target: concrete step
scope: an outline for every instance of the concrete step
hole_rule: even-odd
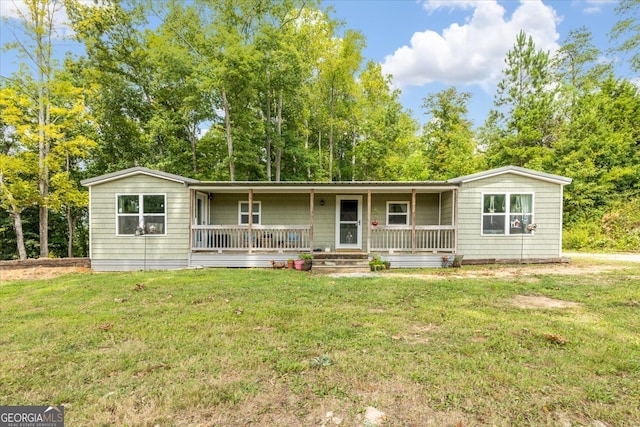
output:
[[[370,271],[368,255],[366,253],[358,252],[317,252],[313,254],[313,264],[312,271],[314,270],[321,273],[335,273],[358,272],[366,272]]]
[[[337,267],[333,266],[317,266],[314,264],[311,271],[315,273],[321,274],[344,273],[363,273],[370,272],[370,267],[367,265],[366,267],[344,266]]]

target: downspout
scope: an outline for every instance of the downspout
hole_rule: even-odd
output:
[[[314,229],[314,220],[315,212],[314,208],[315,194],[315,190],[311,188],[310,193],[310,221],[309,240],[309,244],[311,252],[313,252]]]
[[[88,208],[89,222],[89,253],[90,263],[93,258],[93,243],[92,208],[92,186],[89,186],[89,204]],[[118,225],[116,223],[116,234]],[[117,198],[116,200],[116,210],[117,208]]]
[[[253,220],[253,189],[250,189],[248,196],[248,234],[248,253],[252,255],[253,249],[253,238],[252,234]]]
[[[416,189],[414,188],[412,189],[411,208],[411,246],[412,254],[415,253],[416,245]]]
[[[563,254],[562,246],[563,238],[563,192],[564,186],[560,184],[560,197],[559,204],[560,216],[559,243],[559,259],[562,260]],[[532,206],[532,212],[535,212],[535,207]]]
[[[194,191],[191,189],[189,189],[189,202],[190,200],[189,209],[189,219],[190,217],[189,226],[189,249],[190,255],[193,250],[193,234],[194,216]],[[191,260],[191,255],[189,257]],[[191,264],[191,262],[188,263]]]
[[[454,253],[457,254],[458,252],[458,201],[459,197],[458,193],[459,189],[453,189],[453,196],[452,201],[453,205],[454,213],[452,220],[452,224],[454,227]]]

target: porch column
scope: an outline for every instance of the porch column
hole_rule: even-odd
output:
[[[412,189],[411,204],[411,249],[412,253],[415,253],[416,245],[416,188]]]
[[[313,252],[314,229],[314,217],[315,213],[314,212],[315,190],[311,188],[310,193],[310,221],[309,240],[309,244],[311,252]]]
[[[437,242],[437,248],[439,252],[442,246],[441,234],[442,220],[442,192],[439,193],[438,202],[438,221]]]
[[[253,191],[254,190],[250,189],[248,195],[248,248],[248,252],[250,255],[253,251],[253,238],[252,234],[253,220]]]
[[[372,201],[371,197],[372,197],[371,189],[368,189],[367,194],[367,253],[371,253],[371,242],[372,224],[371,211]]]

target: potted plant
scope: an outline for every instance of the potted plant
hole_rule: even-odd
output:
[[[288,269],[294,269],[294,259],[291,258],[287,260]]]
[[[373,209],[372,213],[373,219],[371,224],[375,227],[379,224],[377,217],[378,217],[378,211],[377,209]]]
[[[298,268],[298,262],[296,262],[296,269],[301,269],[299,270],[307,271],[311,270],[312,266],[312,261],[313,257],[312,254],[308,254],[304,253],[298,255],[298,261],[301,261],[300,266],[300,268]]]
[[[385,267],[385,262],[377,255],[373,255],[372,259],[369,262],[371,272],[372,271],[376,271],[383,270]]]

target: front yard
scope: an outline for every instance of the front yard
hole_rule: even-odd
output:
[[[66,425],[201,426],[311,426],[362,425],[365,407],[372,406],[387,414],[386,426],[449,425],[640,425],[640,264],[592,267],[583,260],[567,267],[582,274],[563,274],[563,266],[471,268],[383,273],[368,277],[331,277],[284,270],[209,270],[108,274],[79,273],[41,280],[3,282],[0,286],[0,401],[4,405],[65,404]]]

